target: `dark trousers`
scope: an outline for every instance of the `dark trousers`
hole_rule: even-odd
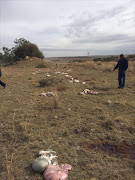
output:
[[[2,85],[4,87],[6,84],[0,80],[0,85]]]
[[[119,71],[118,74],[119,87],[125,87],[125,78],[126,74],[125,71]]]

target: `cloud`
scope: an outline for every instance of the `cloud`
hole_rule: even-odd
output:
[[[130,37],[127,35],[117,34],[111,35],[113,34],[106,34],[108,35],[104,34],[99,34],[101,35],[98,35],[94,37],[91,36],[86,38],[87,39],[74,40],[73,43],[101,43],[116,42],[124,42],[122,43],[127,42],[135,42],[135,35],[134,37]]]
[[[134,0],[101,0],[96,0],[92,1],[84,0],[37,0],[0,0],[0,47],[5,46],[10,48],[14,46],[14,39],[23,37],[33,43],[37,44],[41,48],[45,48],[47,52],[56,54],[60,53],[64,54],[75,54],[84,55],[89,47],[93,47],[91,49],[93,53],[100,52],[98,48],[105,53],[112,52],[111,46],[115,50],[116,46],[123,47],[127,46],[130,47],[129,44],[134,45],[135,19],[135,15]]]
[[[81,15],[81,16],[76,18],[76,16],[72,16],[71,23],[70,22],[67,26],[67,29],[65,35],[65,37],[69,38],[76,37],[82,37],[91,33],[91,34],[96,32],[97,33],[101,31],[103,28],[105,32],[106,30],[104,29],[108,29],[108,26],[110,26],[114,25],[114,27],[118,26],[118,24],[123,24],[121,21],[120,16],[122,16],[123,17],[123,21],[127,22],[130,18],[130,21],[133,21],[134,18],[126,15],[125,20],[123,13],[126,8],[124,7],[118,7],[111,10],[105,11],[101,11],[100,13],[96,14],[85,14],[87,13]],[[118,27],[118,31],[120,28],[121,27]],[[111,31],[113,32],[113,28]],[[127,19],[128,16],[129,19]],[[129,15],[129,13],[127,14]]]

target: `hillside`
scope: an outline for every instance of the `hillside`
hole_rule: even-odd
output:
[[[23,60],[12,66],[2,68],[3,75],[0,79],[8,85],[4,90],[0,85],[1,102],[0,103],[0,158],[2,163],[0,165],[1,172],[0,179],[5,180],[25,180],[29,179],[36,180],[43,180],[42,174],[34,173],[31,167],[31,163],[37,156],[38,150],[45,150],[49,148],[53,149],[57,154],[59,163],[68,163],[72,165],[72,169],[69,173],[69,180],[77,180],[81,179],[88,180],[134,180],[135,172],[135,124],[134,120],[135,114],[135,61],[130,61],[128,70],[126,76],[126,85],[125,89],[118,89],[117,75],[117,71],[113,72],[112,71],[117,62],[95,62],[91,61],[81,62],[61,62],[45,63],[34,59],[30,61]],[[78,95],[85,89],[89,89],[100,94],[94,95],[90,94]],[[44,92],[54,92],[56,95],[51,97],[39,95]],[[73,83],[66,74],[80,81]],[[36,68],[36,66],[43,63],[46,68]],[[45,88],[38,83],[42,80],[46,84]]]

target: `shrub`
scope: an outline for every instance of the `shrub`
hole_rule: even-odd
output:
[[[16,59],[25,58],[26,56],[33,57],[37,57],[43,59],[44,57],[41,51],[40,52],[38,48],[35,44],[24,42],[23,44],[16,48],[14,52]]]
[[[105,62],[116,61],[118,58],[118,56],[112,56],[108,57],[103,57],[99,58],[101,57],[97,58],[95,58],[92,60],[97,62],[98,61]]]
[[[43,64],[39,64],[35,67],[38,68],[47,68],[47,66]]]
[[[133,55],[128,55],[128,58],[135,58],[135,54],[131,54]]]
[[[41,87],[49,86],[53,85],[54,81],[52,78],[48,78],[50,79],[43,79],[39,81],[40,88]]]
[[[43,59],[44,57],[44,56],[40,50],[38,49],[37,45],[31,43],[23,38],[19,38],[21,39],[16,39],[14,42],[16,45],[10,49],[6,47],[3,47],[3,52],[5,53],[0,53],[0,63],[3,64],[8,65],[13,64],[17,61],[26,57],[26,56],[33,57],[37,57]]]

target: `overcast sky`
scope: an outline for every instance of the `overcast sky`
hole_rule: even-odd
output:
[[[99,55],[128,54],[135,53],[135,0],[0,0],[0,51],[4,45],[9,48],[14,46],[13,41],[17,38],[24,38],[32,43],[35,43],[44,54],[46,57],[65,56],[87,56],[89,51],[89,55]]]

